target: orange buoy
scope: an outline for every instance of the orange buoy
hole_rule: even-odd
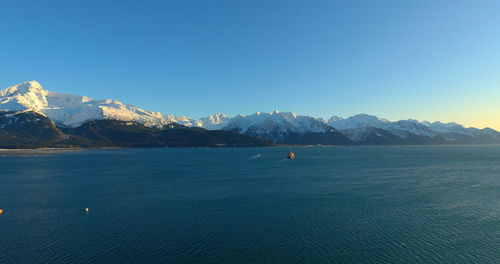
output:
[[[1,216],[4,212],[4,210],[0,208],[0,214]]]

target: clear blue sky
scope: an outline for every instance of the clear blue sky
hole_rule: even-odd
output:
[[[333,115],[347,116],[358,113],[368,113],[392,119],[407,119],[457,121],[468,125],[500,127],[500,1],[465,0],[323,1],[264,0],[192,1],[188,0],[170,1],[131,1],[5,0],[0,2],[0,87],[5,87],[27,80],[37,80],[48,90],[87,95],[96,98],[113,98],[154,111],[199,117],[216,112],[232,114],[279,110],[325,117]]]

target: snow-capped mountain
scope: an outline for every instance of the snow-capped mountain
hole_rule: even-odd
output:
[[[329,128],[325,123],[312,117],[299,115],[292,112],[282,112],[275,110],[274,112],[268,113],[258,112],[249,116],[239,115],[230,119],[224,129],[237,129],[242,133],[252,130],[261,134],[265,134],[272,130],[287,131],[299,133],[312,132],[326,132]]]
[[[364,114],[359,114],[346,119],[335,116],[328,120],[328,124],[340,131],[350,139],[356,142],[376,141],[385,140],[389,142],[405,141],[397,140],[397,138],[404,139],[408,142],[413,143],[420,143],[423,141],[429,143],[436,143],[446,141],[452,142],[461,141],[468,137],[469,142],[476,142],[473,140],[482,140],[486,137],[495,140],[500,137],[498,132],[490,128],[481,129],[473,128],[467,128],[456,123],[428,122],[420,122],[412,119],[393,122],[386,119]],[[384,132],[388,132],[397,137],[396,138]]]
[[[329,125],[341,131],[350,131],[358,129],[369,128],[375,128],[382,129],[390,131],[395,134],[402,138],[406,137],[410,134],[432,136],[435,134],[431,129],[416,120],[401,120],[396,122],[392,122],[386,119],[373,116],[365,114],[359,114],[345,119],[335,116],[329,119],[328,122]],[[361,136],[358,131],[358,137]]]
[[[442,133],[454,133],[467,135],[471,135],[479,132],[479,129],[473,128],[466,128],[463,126],[454,122],[447,123],[443,123],[439,121],[433,122],[433,123],[425,121],[422,123],[434,131]]]
[[[168,124],[177,123],[185,126],[205,128],[209,130],[221,130],[235,131],[241,134],[267,139],[277,143],[298,144],[349,144],[355,142],[359,144],[431,144],[458,143],[500,143],[500,133],[490,128],[483,129],[467,128],[456,123],[426,122],[420,122],[412,119],[393,122],[386,119],[365,114],[361,114],[346,118],[334,116],[327,120],[308,116],[298,115],[292,112],[284,112],[276,111],[269,113],[258,112],[250,115],[238,115],[231,118],[224,114],[219,113],[198,119],[185,116],[177,116],[150,111],[112,99],[97,100],[84,96],[60,93],[45,90],[37,81],[30,81],[9,87],[0,91],[0,112],[31,111],[47,117],[61,127],[74,128],[93,120],[106,120],[133,121],[148,127],[164,127]]]
[[[199,120],[197,120],[197,124],[196,126],[205,128],[209,130],[217,130],[221,129],[228,124],[228,123],[230,119],[227,115],[221,113],[217,113],[217,114],[202,118]]]
[[[383,128],[387,127],[390,123],[388,120],[365,114],[360,114],[353,116],[346,119],[336,116],[334,116],[327,121],[328,125],[340,130],[355,129],[365,127],[370,127]]]
[[[235,131],[244,134],[267,139],[279,143],[302,144],[327,144],[327,143],[321,143],[321,140],[314,140],[310,137],[315,137],[319,138],[327,136],[331,142],[328,144],[341,143],[347,143],[348,140],[333,128],[327,125],[323,119],[318,119],[313,117],[298,115],[292,112],[282,112],[275,110],[274,112],[268,113],[258,112],[249,116],[239,115],[228,120],[227,125],[222,128],[225,130]]]
[[[107,99],[103,100],[95,100],[90,97],[46,91],[37,81],[30,81],[15,85],[0,91],[0,110],[8,111],[31,110],[45,115],[60,125],[71,127],[76,127],[90,120],[95,120],[108,119],[126,121],[134,121],[150,127],[159,127],[169,123],[174,122],[191,126],[202,126],[197,121],[190,118],[181,116],[165,115],[157,112],[153,112],[142,109],[133,105],[128,105],[116,100]]]

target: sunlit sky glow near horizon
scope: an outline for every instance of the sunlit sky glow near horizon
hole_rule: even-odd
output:
[[[270,112],[275,109],[326,118],[336,115],[346,117],[360,113],[367,113],[392,120],[407,119],[453,121],[469,126],[500,128],[500,1],[432,0],[406,1],[334,1],[330,0],[302,1],[287,0],[197,1],[186,0],[172,1],[63,1],[8,0],[0,2],[0,89],[28,80],[37,80],[48,90],[84,95],[96,98],[110,98],[133,104],[149,110],[178,115],[188,115],[196,118],[219,112],[231,115]]]

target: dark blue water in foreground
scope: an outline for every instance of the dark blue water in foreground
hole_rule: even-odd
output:
[[[283,158],[289,148],[160,149],[89,150],[80,152],[21,157],[0,157],[0,207],[5,211],[0,217],[0,263],[455,263],[500,263],[500,146],[427,147],[336,147],[294,148],[298,159],[290,160]],[[91,209],[87,215],[83,210],[87,207]]]

